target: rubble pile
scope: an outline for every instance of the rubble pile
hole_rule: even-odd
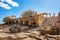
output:
[[[39,30],[35,29],[31,29],[33,30],[30,30],[23,32],[10,34],[8,33],[0,33],[0,40],[57,40],[58,39],[59,40],[60,39],[60,35],[52,35],[48,34],[42,35],[40,34]]]

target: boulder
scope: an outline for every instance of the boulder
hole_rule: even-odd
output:
[[[22,31],[28,30],[30,28],[27,26],[21,26],[20,29]]]

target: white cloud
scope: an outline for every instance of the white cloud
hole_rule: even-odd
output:
[[[17,7],[20,5],[18,3],[11,0],[1,0],[0,5],[0,7],[7,9],[11,9],[13,7]],[[5,2],[9,3],[7,4],[5,4],[3,3]],[[8,4],[12,6],[11,8]]]
[[[10,9],[13,8],[8,5],[1,2],[0,3],[0,7],[7,9]]]
[[[18,3],[11,0],[1,0],[3,3],[4,1],[8,3],[14,7],[18,7],[20,5]]]

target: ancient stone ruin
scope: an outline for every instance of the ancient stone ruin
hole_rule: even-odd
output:
[[[4,24],[0,25],[0,40],[60,40],[60,13],[59,11],[58,16],[55,16],[55,12],[53,16],[52,17],[50,13],[43,13],[37,14],[37,12],[29,10],[30,11],[25,11],[23,15],[19,18],[16,18],[14,15],[10,17],[5,17],[3,20]]]

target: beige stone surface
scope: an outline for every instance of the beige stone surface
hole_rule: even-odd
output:
[[[8,33],[0,33],[0,40],[49,40],[47,39],[52,40],[59,39],[60,37],[60,35],[48,35],[50,34],[44,35],[40,35],[40,31],[36,29],[39,29],[37,28],[35,29],[29,30],[23,32],[10,34]],[[46,27],[46,29],[47,29],[47,28]],[[49,38],[50,37],[52,38]]]
[[[17,33],[16,36],[20,38],[25,38],[29,36],[23,32],[19,33]]]
[[[22,39],[25,40],[35,40],[37,39],[31,38],[27,37],[29,38]]]

